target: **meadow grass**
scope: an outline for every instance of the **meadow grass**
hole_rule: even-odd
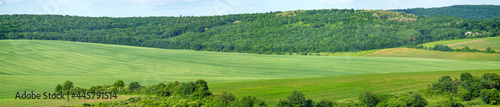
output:
[[[372,74],[352,75],[336,76],[320,77],[302,78],[286,79],[264,80],[247,81],[237,82],[227,82],[209,83],[210,91],[216,94],[221,93],[225,91],[232,92],[235,96],[240,97],[250,95],[263,100],[269,105],[274,106],[281,99],[285,99],[294,90],[302,91],[305,95],[305,97],[318,101],[322,99],[336,100],[341,102],[346,99],[351,99],[356,98],[359,93],[366,91],[371,91],[379,94],[404,92],[409,91],[416,91],[425,88],[438,80],[442,76],[447,75],[458,79],[461,73],[469,72],[474,76],[480,76],[485,73],[499,73],[500,70],[467,70],[465,71],[442,71],[420,72],[389,73],[385,74]]]
[[[498,52],[500,51],[500,37],[490,37],[486,38],[468,39],[449,40],[445,41],[439,41],[422,44],[424,46],[429,47],[433,47],[436,45],[447,45],[454,49],[457,48],[463,48],[466,46],[470,47],[471,49],[486,50],[488,46],[489,47]]]
[[[402,57],[421,58],[425,58],[446,59],[451,59],[466,60],[487,61],[500,61],[500,54],[494,53],[466,52],[451,52],[437,51],[421,49],[407,48],[391,48],[387,49],[383,49],[366,55],[364,56],[373,57]]]
[[[150,85],[162,82],[172,82],[176,80],[183,82],[204,79],[210,83],[216,82],[231,81],[263,80],[272,79],[295,78],[330,76],[387,73],[431,71],[460,70],[500,69],[500,62],[490,61],[445,60],[441,59],[409,58],[367,57],[311,56],[281,55],[267,55],[236,53],[207,52],[201,51],[161,49],[116,45],[59,41],[37,40],[0,40],[0,87],[0,97],[14,97],[16,92],[35,91],[35,93],[52,92],[57,84],[61,84],[67,80],[73,81],[75,86],[87,88],[94,85],[113,84],[116,80],[121,79],[126,83],[137,81],[144,85]]]

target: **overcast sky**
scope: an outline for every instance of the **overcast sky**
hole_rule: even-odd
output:
[[[186,16],[196,16],[219,15],[245,13],[263,13],[271,11],[282,11],[302,9],[306,10],[313,9],[328,9],[332,8],[343,9],[380,9],[384,10],[391,9],[401,9],[421,7],[427,8],[434,7],[439,7],[463,4],[481,4],[500,5],[500,0],[0,0],[0,14],[56,14],[67,15],[90,16],[130,17],[135,16],[177,16],[181,15]]]

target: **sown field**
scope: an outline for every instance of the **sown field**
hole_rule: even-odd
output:
[[[420,72],[391,73],[383,74],[375,74],[353,75],[340,76],[318,77],[306,78],[286,79],[264,80],[237,82],[230,82],[212,83],[208,85],[212,88],[210,90],[215,93],[220,93],[225,91],[232,92],[235,96],[240,97],[247,95],[251,95],[263,100],[269,105],[275,105],[280,99],[284,99],[294,90],[298,90],[304,92],[306,98],[309,98],[318,101],[322,99],[327,99],[339,101],[347,99],[356,98],[359,93],[366,91],[371,91],[375,93],[395,93],[407,91],[415,91],[419,89],[425,88],[429,85],[438,80],[441,76],[448,75],[454,78],[458,78],[461,73],[468,72],[475,76],[479,76],[485,73],[500,73],[500,70],[472,70],[468,71],[454,71]]]
[[[433,47],[436,45],[446,45],[451,47],[452,48],[463,48],[466,46],[470,47],[471,49],[486,50],[488,46],[489,47],[493,50],[498,51],[496,52],[500,51],[500,37],[491,37],[487,38],[469,39],[447,40],[448,41],[439,41],[423,44],[423,46],[429,47]]]
[[[420,49],[408,48],[391,48],[387,49],[383,49],[369,54],[367,54],[363,56],[374,57],[401,57],[422,58],[427,58],[446,59],[450,59],[467,60],[488,61],[500,61],[500,54],[494,53],[483,53],[463,52],[451,52],[437,51]]]
[[[29,40],[0,40],[0,86],[4,87],[0,90],[0,97],[14,97],[16,92],[27,91],[43,92],[48,91],[53,91],[56,84],[61,84],[67,80],[73,81],[75,86],[88,88],[93,85],[113,84],[117,79],[123,79],[126,83],[137,81],[144,85],[156,84],[160,82],[185,81],[193,81],[201,78],[211,83],[227,81],[259,80],[272,79],[295,78],[367,74],[407,72],[432,71],[463,70],[494,69],[500,69],[500,62],[492,61],[474,61],[456,60],[413,58],[360,57],[310,56],[276,55],[266,55],[235,53],[205,52],[199,51],[160,49],[114,45],[73,42],[59,41]]]

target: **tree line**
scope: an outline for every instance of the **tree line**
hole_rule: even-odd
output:
[[[325,99],[316,100],[308,99],[304,93],[300,91],[294,90],[287,97],[280,99],[275,106],[280,107],[351,107],[355,106],[378,107],[422,107],[426,106],[437,107],[459,107],[485,105],[500,105],[500,76],[495,73],[486,73],[480,76],[473,76],[469,73],[462,73],[459,78],[452,79],[450,76],[443,76],[433,83],[429,84],[427,88],[419,89],[416,91],[412,91],[388,94],[374,93],[370,91],[359,93],[357,98],[340,101]],[[62,85],[58,84],[55,91],[88,92],[117,92],[121,94],[137,94],[148,95],[145,97],[133,97],[123,101],[107,102],[103,102],[91,104],[85,103],[84,106],[160,106],[219,107],[264,107],[268,106],[265,102],[253,96],[245,96],[238,98],[229,92],[225,92],[214,94],[210,92],[206,81],[200,79],[194,82],[186,82],[180,83],[177,81],[166,84],[160,83],[156,85],[146,86],[142,86],[137,82],[132,82],[127,85],[121,79],[111,85],[93,86],[89,89],[74,87],[72,81],[67,81]],[[431,102],[427,101],[435,100]]]
[[[416,46],[420,44],[434,41],[469,38],[477,38],[497,36],[500,34],[500,21],[488,20],[470,20],[448,16],[441,16],[429,17],[400,12],[376,10],[329,9],[311,10],[282,11],[262,13],[195,17],[191,16],[173,17],[132,17],[122,18],[100,17],[86,17],[62,15],[0,15],[0,39],[20,39],[53,40],[71,41],[126,45],[170,49],[187,49],[205,51],[234,52],[268,54],[312,53],[325,52],[349,52],[406,46]],[[466,32],[478,33],[473,36],[466,36]]]
[[[468,19],[475,20],[500,20],[500,6],[494,5],[456,5],[452,6],[443,7],[431,8],[423,8],[403,9],[396,9],[391,11],[395,11],[402,12],[411,13],[417,15],[431,16],[446,15]]]
[[[470,47],[466,46],[463,48],[459,48],[453,49],[450,47],[446,45],[436,45],[433,47],[427,47],[422,45],[418,45],[420,46],[415,46],[410,48],[423,49],[439,51],[445,51],[462,52],[474,52],[491,53],[498,53],[496,54],[500,53],[500,52],[496,52],[496,51],[491,49],[491,47],[487,47],[485,51],[480,50],[476,49],[471,49]]]

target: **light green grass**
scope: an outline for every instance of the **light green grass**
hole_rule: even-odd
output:
[[[447,59],[451,59],[468,60],[489,61],[500,61],[500,54],[494,53],[483,53],[475,52],[477,53],[471,52],[449,52],[437,51],[420,49],[406,48],[388,48],[390,49],[385,49],[378,51],[366,55],[364,56],[375,57],[401,57],[422,58],[426,58]]]
[[[160,82],[185,81],[193,81],[201,78],[211,83],[215,82],[293,78],[348,75],[405,72],[436,71],[455,70],[500,69],[500,62],[490,61],[473,61],[455,60],[408,58],[364,57],[306,56],[282,55],[266,55],[235,53],[205,52],[199,51],[161,49],[127,46],[73,42],[59,41],[29,40],[0,40],[0,87],[0,97],[14,97],[16,92],[29,91],[41,92],[48,91],[53,91],[56,84],[61,84],[67,80],[73,81],[76,86],[88,88],[93,85],[113,84],[117,79],[123,79],[126,83],[137,81],[144,85],[156,84]]]
[[[498,52],[499,50],[500,52],[500,37],[489,37],[487,38],[468,39],[449,40],[445,41],[439,41],[427,43],[423,44],[423,46],[429,47],[433,47],[436,45],[447,45],[451,47],[452,48],[463,48],[466,46],[470,47],[472,49],[486,50],[487,47],[489,47]]]
[[[472,70],[468,71],[445,71],[423,72],[412,72],[398,73],[376,74],[353,75],[339,76],[319,77],[305,78],[285,79],[267,80],[245,81],[241,82],[231,82],[209,83],[210,91],[217,94],[225,91],[232,92],[235,96],[240,97],[248,95],[251,95],[263,100],[269,105],[274,106],[280,99],[284,99],[294,90],[302,91],[305,95],[305,97],[318,101],[322,99],[325,99],[341,101],[345,99],[349,99],[356,98],[359,93],[366,91],[371,91],[375,93],[396,93],[408,91],[415,91],[419,89],[425,88],[429,85],[438,80],[441,76],[448,75],[454,78],[458,78],[461,73],[468,72],[475,76],[479,76],[485,73],[499,73],[500,70]]]

